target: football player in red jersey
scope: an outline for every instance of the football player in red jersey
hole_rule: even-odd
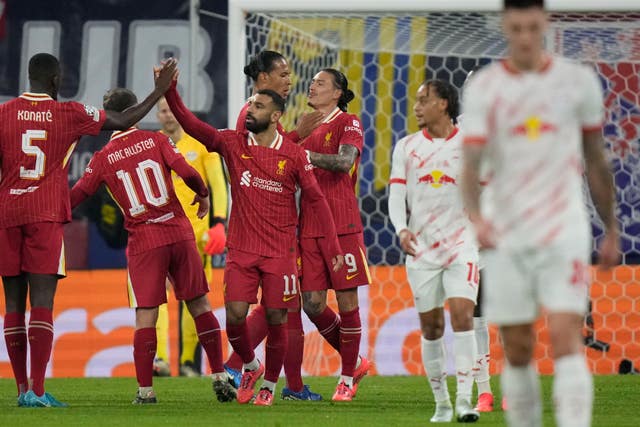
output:
[[[60,66],[56,57],[41,52],[30,59],[28,70],[31,90],[0,106],[0,153],[2,176],[0,185],[0,268],[4,286],[6,309],[4,331],[8,352],[18,389],[18,405],[39,407],[66,406],[45,392],[44,379],[53,341],[53,302],[58,279],[65,276],[65,266],[62,225],[71,220],[67,178],[68,161],[79,138],[83,135],[94,135],[103,130],[126,129],[144,117],[167,89],[176,71],[175,60],[168,60],[159,71],[154,90],[144,101],[122,112],[106,111],[74,102],[57,102],[60,79]],[[25,325],[26,298],[30,297],[31,313],[28,331]],[[30,388],[27,375],[27,338],[30,344],[31,382]]]
[[[284,368],[286,379],[286,386],[282,391],[282,398],[286,400],[308,400],[317,401],[322,400],[322,395],[312,392],[309,386],[303,383],[301,373],[304,345],[304,334],[301,315],[301,306],[289,310],[287,323],[288,333],[288,346],[285,357]],[[244,73],[253,81],[253,95],[263,89],[269,89],[276,92],[285,99],[289,94],[291,86],[291,73],[287,62],[283,55],[275,51],[264,50],[255,55],[244,69]],[[266,336],[268,329],[264,304],[258,304],[247,317],[247,321],[252,347],[254,348],[262,342]],[[293,131],[287,133],[278,122],[278,132],[295,142],[309,135],[312,130],[320,124],[323,119],[323,114],[318,111],[302,114],[298,121],[297,128]],[[239,381],[241,376],[242,361],[237,353],[233,352],[225,363],[227,372]],[[250,102],[245,103],[238,116],[236,126],[236,130],[245,130],[245,122]],[[302,273],[301,261],[298,256],[298,275],[299,281]]]
[[[247,131],[227,130],[220,131],[198,120],[183,104],[174,85],[167,93],[166,98],[175,116],[186,131],[206,146],[209,151],[216,151],[224,157],[229,173],[233,202],[229,223],[227,264],[225,270],[225,302],[227,321],[227,334],[234,349],[243,360],[244,370],[238,392],[238,403],[248,403],[254,395],[255,384],[264,372],[265,377],[254,404],[267,406],[272,404],[273,396],[287,346],[287,310],[299,304],[296,258],[298,214],[296,206],[295,193],[298,186],[302,189],[302,200],[311,206],[318,219],[322,218],[323,231],[327,241],[327,253],[332,270],[339,271],[344,261],[335,228],[327,202],[319,188],[303,149],[282,136],[277,130],[278,121],[285,109],[285,100],[273,90],[260,90],[250,101],[245,122]],[[256,359],[248,334],[246,318],[250,304],[257,302],[257,290],[261,283],[268,322],[266,368]]]
[[[83,200],[96,192],[101,184],[105,184],[125,215],[125,227],[129,234],[127,249],[128,273],[128,291],[130,306],[136,308],[136,329],[134,337],[134,360],[139,387],[134,404],[156,403],[156,397],[152,387],[153,362],[157,345],[156,325],[159,305],[166,303],[165,278],[170,277],[177,300],[184,301],[194,321],[198,338],[208,357],[212,374],[213,388],[220,402],[232,401],[237,395],[223,367],[220,326],[205,296],[209,289],[195,241],[193,229],[176,195],[170,171],[175,171],[196,194],[192,204],[199,204],[197,214],[201,218],[207,215],[209,210],[209,192],[200,175],[177,150],[174,143],[162,133],[139,130],[133,127],[123,132],[114,132],[108,144],[93,156],[82,177],[71,190],[71,204],[73,208]],[[136,103],[136,96],[128,89],[116,88],[105,95],[105,108],[121,111]]]
[[[346,112],[348,103],[354,98],[354,93],[349,89],[346,76],[338,70],[327,68],[316,74],[309,89],[308,104],[314,109],[323,113],[325,120],[301,143],[307,152],[319,185],[323,192],[331,209],[345,258],[346,269],[332,273],[327,267],[326,239],[321,231],[321,221],[306,214],[311,208],[305,201],[301,200],[301,222],[300,243],[304,276],[302,282],[304,310],[323,336],[340,354],[342,361],[342,374],[332,400],[349,402],[356,395],[358,383],[368,371],[370,363],[366,358],[358,356],[361,336],[361,325],[358,302],[358,287],[370,284],[371,280],[367,264],[359,206],[355,191],[360,154],[363,147],[363,133],[359,118]],[[335,290],[340,315],[327,306],[327,289]]]

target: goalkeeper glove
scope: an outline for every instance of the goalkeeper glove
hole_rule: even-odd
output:
[[[204,248],[204,252],[209,255],[214,255],[223,253],[226,245],[226,234],[224,226],[222,223],[218,223],[210,228],[204,236],[205,245]]]

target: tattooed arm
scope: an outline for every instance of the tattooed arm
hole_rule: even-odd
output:
[[[316,167],[335,172],[341,172],[348,173],[354,165],[360,151],[355,146],[348,144],[340,145],[338,154],[326,154],[314,152],[308,152],[310,163]]]

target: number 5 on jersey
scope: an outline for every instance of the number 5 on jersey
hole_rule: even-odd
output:
[[[32,169],[28,169],[21,165],[19,175],[21,179],[37,180],[44,176],[45,164],[46,157],[44,152],[37,146],[33,145],[33,141],[42,141],[47,139],[47,132],[44,130],[27,130],[22,135],[22,145],[21,143],[22,151],[28,156],[35,156],[35,164]]]
[[[167,203],[169,199],[168,192],[163,176],[162,170],[159,164],[152,160],[149,159],[139,162],[135,170],[141,187],[143,191],[146,202],[153,206],[159,207]],[[131,206],[128,210],[133,217],[141,214],[146,211],[145,205],[140,202],[140,198],[135,188],[131,174],[123,170],[118,170],[116,173],[117,177],[122,181]],[[152,177],[155,182],[159,194],[155,196],[150,178]],[[151,176],[148,174],[150,170]]]

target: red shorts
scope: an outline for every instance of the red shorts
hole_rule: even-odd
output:
[[[300,301],[297,273],[296,258],[292,256],[275,258],[262,256],[237,250],[229,249],[227,256],[224,277],[224,288],[225,302],[238,301],[247,302],[251,304],[257,303],[257,294],[259,286],[262,286],[262,303],[265,307],[280,309],[295,309],[299,307]]]
[[[155,307],[167,302],[166,291],[166,279],[169,278],[173,284],[176,299],[188,301],[206,294],[209,290],[203,268],[202,260],[197,250],[195,240],[186,240],[155,248],[135,255],[128,254],[128,294],[130,306],[134,308],[139,307]]]
[[[340,290],[351,289],[360,286],[369,285],[371,281],[362,233],[353,233],[339,236],[339,242],[345,258],[345,264],[341,270],[334,273],[331,267],[331,257],[328,253],[327,242],[326,238],[300,238],[303,274],[302,287],[303,292],[325,290],[329,289]]]
[[[0,276],[16,276],[24,272],[39,274],[52,274],[61,277],[66,276],[63,232],[63,224],[55,222],[43,222],[20,225],[15,227],[0,229]]]

